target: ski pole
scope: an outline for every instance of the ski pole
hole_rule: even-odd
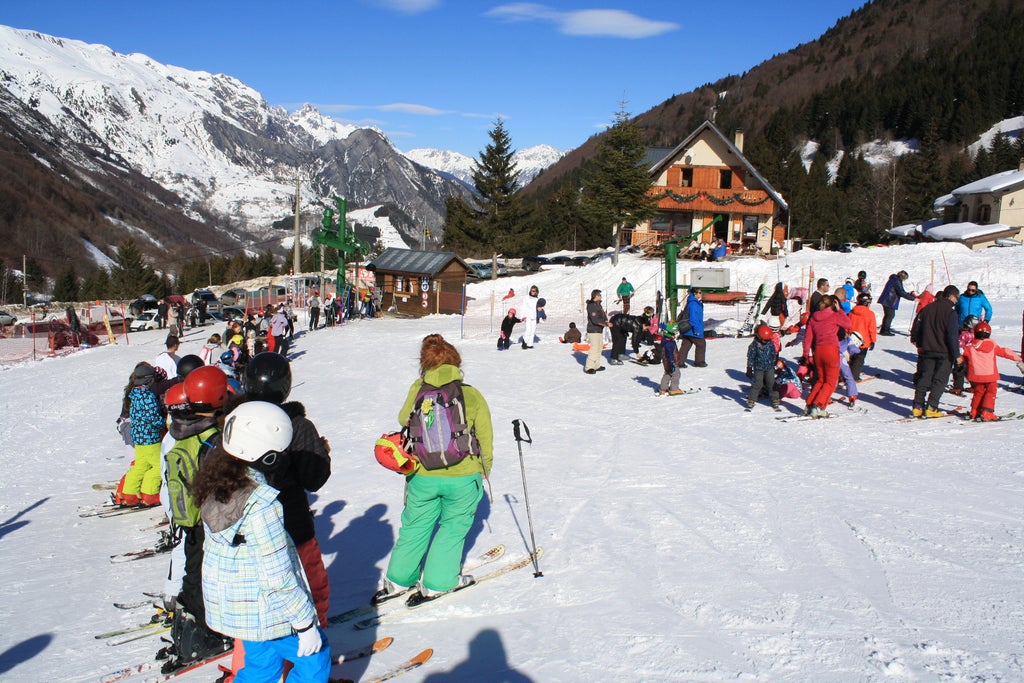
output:
[[[535,571],[533,576],[537,578],[544,576],[539,567],[536,544],[527,487],[524,461],[522,449],[522,443],[525,442],[532,444],[532,439],[527,424],[518,419],[512,420],[514,431],[514,437],[517,443],[521,468],[522,477],[531,541],[532,545],[531,554]],[[522,437],[521,428],[525,431],[526,436]]]

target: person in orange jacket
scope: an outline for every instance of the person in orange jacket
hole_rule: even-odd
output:
[[[860,352],[851,356],[849,363],[850,369],[856,382],[861,382],[861,373],[868,351],[874,348],[877,338],[877,316],[871,309],[872,298],[869,292],[861,292],[856,299],[856,304],[848,315],[852,325],[852,331],[859,333],[863,341]]]
[[[979,322],[974,329],[974,340],[966,346],[958,362],[967,362],[967,378],[971,382],[973,394],[971,406],[971,418],[977,421],[994,421],[999,419],[994,410],[999,374],[996,360],[997,356],[1020,362],[1022,357],[1013,351],[1000,346],[991,340],[991,326],[985,322]]]

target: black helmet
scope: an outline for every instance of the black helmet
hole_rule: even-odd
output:
[[[180,359],[177,365],[176,375],[180,378],[185,379],[189,373],[198,368],[203,366],[204,364],[200,357],[194,354],[188,354]]]
[[[286,400],[290,392],[292,379],[289,362],[284,356],[275,352],[265,352],[255,355],[245,369],[245,390],[248,398],[279,404]]]
[[[856,301],[857,305],[870,305],[872,301],[872,297],[870,293],[864,292],[858,294]]]

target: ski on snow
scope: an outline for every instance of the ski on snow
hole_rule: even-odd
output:
[[[466,590],[485,582],[498,578],[514,571],[533,564],[535,559],[539,560],[543,555],[543,548],[538,547],[534,553],[528,555],[521,559],[479,576],[474,577],[474,582],[438,596],[415,607],[407,607],[404,602],[398,604],[406,607],[406,611],[394,609],[379,613],[354,624],[355,629],[361,630],[372,628],[388,618],[412,609],[420,609],[428,604],[434,603],[446,597]]]
[[[393,637],[384,637],[369,645],[345,652],[332,658],[332,664],[339,664],[370,656],[385,650],[393,643]],[[127,679],[138,674],[160,669],[166,660],[152,660],[111,672],[101,677],[101,683],[112,683]],[[232,654],[232,649],[205,658],[169,673],[153,678],[144,679],[139,683],[156,683],[170,680],[181,675],[198,669]],[[340,681],[345,679],[331,679]]]
[[[765,286],[762,282],[757,291],[753,302],[742,325],[737,333],[736,337],[742,337],[752,333],[754,326],[753,322],[756,314],[765,296]]]
[[[844,416],[868,413],[867,409],[860,407],[849,408],[848,406],[846,411],[836,411],[819,416],[803,415],[804,414],[794,415],[790,415],[776,418],[776,420],[783,422],[789,422],[808,421],[832,419],[840,418]]]
[[[95,635],[94,638],[99,640],[155,628],[164,625],[165,619],[169,619],[170,614],[163,610],[162,607],[157,607],[157,613],[152,616],[150,620],[144,623],[107,632]]]
[[[373,679],[368,683],[382,683],[386,681],[391,680],[403,674],[413,670],[423,665],[432,657],[433,649],[427,648],[416,655],[390,669],[383,674]],[[329,679],[329,683],[356,683],[350,679],[336,678],[333,677]]]
[[[328,627],[356,619],[382,609],[389,602],[394,603],[394,599],[376,604],[365,604],[335,615],[329,616],[327,620]],[[505,545],[500,544],[479,555],[472,563],[468,563],[463,571],[472,571],[480,567],[495,561],[504,555]],[[399,595],[404,595],[412,591],[415,587],[411,587]]]
[[[147,558],[166,553],[170,551],[173,547],[156,548],[158,547],[150,547],[109,556],[111,563],[120,563]]]

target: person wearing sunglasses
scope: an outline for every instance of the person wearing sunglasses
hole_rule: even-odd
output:
[[[993,312],[992,307],[986,296],[980,289],[976,281],[970,281],[957,302],[956,309],[959,319],[959,326],[962,327],[967,317],[973,315],[980,321],[991,322]]]

